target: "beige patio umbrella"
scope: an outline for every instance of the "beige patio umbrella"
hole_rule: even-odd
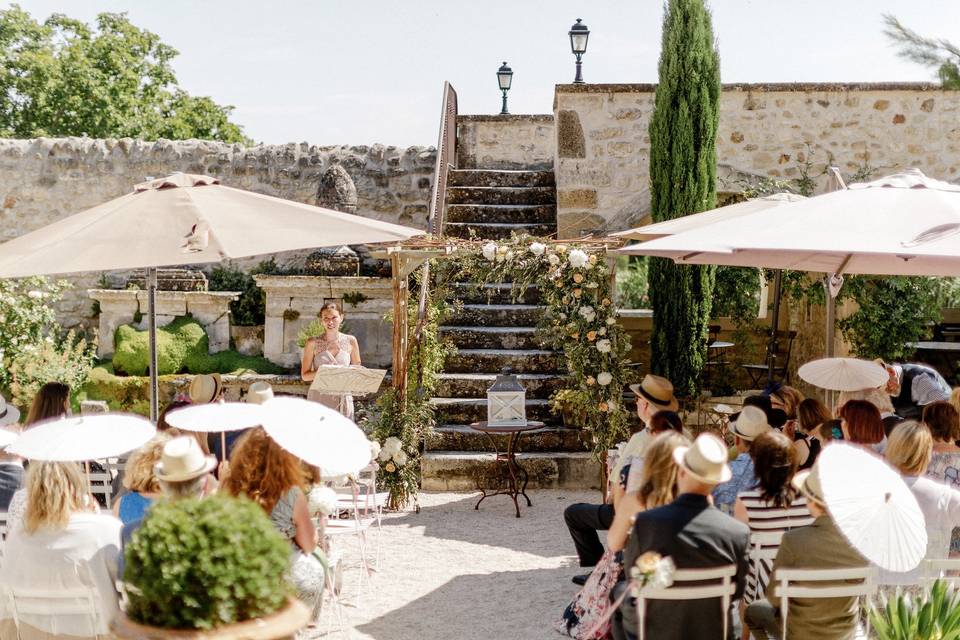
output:
[[[293,250],[352,244],[368,244],[401,241],[424,232],[416,229],[221,185],[218,178],[180,173],[136,185],[132,192],[19,237],[0,245],[0,278],[36,275],[141,268],[147,269],[151,355],[151,415],[156,420],[155,288],[157,267],[219,262],[227,258],[237,258]]]

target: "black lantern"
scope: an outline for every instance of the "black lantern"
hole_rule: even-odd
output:
[[[575,24],[570,28],[569,34],[572,52],[576,58],[576,75],[574,81],[575,85],[584,83],[581,71],[581,62],[582,56],[586,51],[590,32],[587,26],[581,23],[581,19],[578,18]]]
[[[502,66],[498,69],[497,74],[499,88],[502,92],[502,109],[499,115],[508,115],[509,113],[507,107],[507,93],[511,87],[513,74],[512,69],[508,66],[506,61],[504,61]]]

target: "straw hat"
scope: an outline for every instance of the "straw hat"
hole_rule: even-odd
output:
[[[795,474],[791,481],[794,487],[809,500],[811,500],[820,505],[825,507],[825,501],[819,475],[819,465],[815,464],[811,469],[801,471]]]
[[[195,438],[190,436],[181,436],[172,439],[166,443],[163,449],[160,462],[155,465],[154,470],[156,476],[159,480],[171,482],[178,482],[191,480],[209,473],[215,468],[217,461],[214,456],[205,456]]]
[[[6,425],[18,422],[20,415],[20,411],[15,407],[7,403],[4,397],[0,394],[0,425]]]
[[[732,473],[727,463],[728,453],[726,445],[716,436],[709,434],[700,434],[690,447],[681,446],[674,449],[673,454],[674,461],[696,479],[706,484],[716,485],[730,480]]]
[[[203,404],[212,402],[218,398],[222,391],[222,381],[219,373],[212,374],[202,374],[195,376],[190,385],[188,394],[192,404]]]
[[[671,382],[663,377],[649,374],[645,376],[640,384],[633,384],[629,387],[638,397],[642,397],[651,403],[663,410],[677,411],[678,407],[678,402],[674,395],[674,388]]]
[[[270,384],[262,381],[258,381],[251,384],[246,394],[245,399],[246,403],[258,404],[262,404],[274,398],[273,390]]]
[[[735,435],[741,439],[752,442],[758,436],[772,428],[769,424],[765,412],[758,407],[749,405],[743,408],[736,420],[732,425],[732,430]]]

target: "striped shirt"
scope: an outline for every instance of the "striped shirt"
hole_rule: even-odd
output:
[[[745,506],[752,537],[751,544],[751,556],[755,556],[755,548],[758,543],[756,534],[777,539],[760,543],[761,557],[752,557],[744,599],[747,604],[763,597],[772,567],[773,559],[779,546],[779,539],[785,531],[796,528],[811,525],[814,519],[808,511],[806,497],[798,494],[788,508],[775,507],[762,499],[761,488],[739,492],[738,497]]]

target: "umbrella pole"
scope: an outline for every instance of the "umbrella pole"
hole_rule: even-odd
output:
[[[149,354],[150,390],[150,420],[156,424],[158,420],[158,382],[157,359],[156,308],[157,269],[149,266],[146,270],[146,276],[148,311]]]
[[[775,271],[774,284],[774,297],[770,339],[768,346],[767,359],[768,374],[767,379],[767,384],[768,388],[772,387],[776,360],[780,312],[780,308],[782,293],[782,270],[778,269]]]
[[[228,456],[227,455],[227,451],[225,437],[225,432],[221,432],[221,462],[226,460]]]

